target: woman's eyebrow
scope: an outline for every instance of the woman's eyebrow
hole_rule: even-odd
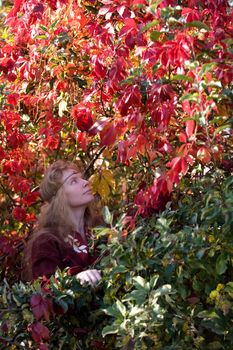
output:
[[[78,180],[81,176],[81,174],[76,172],[76,173],[71,174],[69,177],[69,182],[71,182],[74,178],[78,178]]]

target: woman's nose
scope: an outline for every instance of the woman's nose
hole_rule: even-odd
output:
[[[88,180],[84,180],[83,178],[83,186],[84,188],[88,186],[89,186],[89,181]]]

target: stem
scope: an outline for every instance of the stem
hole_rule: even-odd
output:
[[[62,138],[60,133],[59,137],[59,141],[57,149],[56,148],[55,160],[57,160],[59,153],[62,143]]]
[[[0,184],[0,185],[4,192],[8,197],[13,204],[15,203],[14,199],[13,198],[6,189],[4,185],[1,183]]]

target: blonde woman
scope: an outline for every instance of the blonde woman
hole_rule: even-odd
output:
[[[24,257],[24,266],[22,274],[22,280],[27,281],[33,280],[40,276],[50,277],[55,272],[57,268],[63,269],[69,266],[71,274],[76,274],[82,285],[86,282],[93,286],[102,278],[98,270],[89,268],[93,263],[95,259],[90,255],[89,251],[88,242],[89,238],[88,227],[90,223],[90,213],[89,206],[94,198],[88,181],[82,178],[78,168],[72,163],[59,160],[52,164],[46,171],[40,187],[40,192],[42,199],[47,203],[42,207],[38,222],[38,225],[26,247]]]

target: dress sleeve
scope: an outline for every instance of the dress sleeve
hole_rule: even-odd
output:
[[[49,237],[46,235],[41,235],[33,242],[31,255],[32,263],[32,274],[33,280],[40,276],[44,276],[49,277],[55,272],[58,267],[62,268],[61,263],[62,265],[62,259],[60,254],[59,245],[55,238]]]

